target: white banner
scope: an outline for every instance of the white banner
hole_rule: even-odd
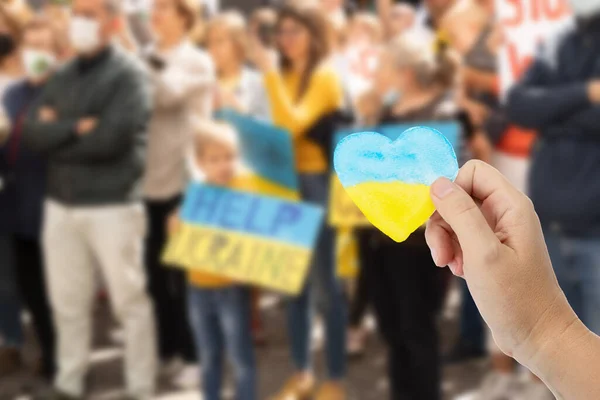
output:
[[[496,7],[504,41],[499,53],[499,69],[501,90],[504,94],[527,68],[533,57],[539,43],[551,33],[572,20],[568,0],[496,0]]]

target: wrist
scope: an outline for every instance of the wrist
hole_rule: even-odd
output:
[[[547,313],[543,322],[538,324],[532,333],[529,342],[515,354],[515,359],[527,367],[539,377],[545,381],[560,373],[560,367],[561,363],[556,361],[570,347],[576,346],[580,340],[590,332],[574,312],[561,292],[552,311]]]

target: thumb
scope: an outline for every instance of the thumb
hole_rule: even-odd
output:
[[[490,227],[475,201],[460,187],[446,178],[440,178],[433,183],[431,187],[431,198],[439,214],[450,226],[458,238],[460,244],[466,256],[472,252],[487,249],[492,245],[500,245],[499,240]]]

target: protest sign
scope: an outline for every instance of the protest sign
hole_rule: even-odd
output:
[[[336,175],[332,172],[329,211],[329,224],[337,228],[367,227],[372,226],[347,194]],[[344,130],[337,132],[334,138],[334,145],[338,143],[345,137],[356,132],[373,131],[378,132],[391,140],[395,140],[406,130],[415,126],[425,126],[430,127],[439,131],[448,139],[455,149],[459,154],[459,147],[460,127],[458,123],[454,122],[443,122],[435,121],[433,122],[425,122],[382,126],[373,128],[364,128],[360,129]]]
[[[503,43],[499,50],[499,69],[501,90],[504,94],[522,74],[530,64],[539,45],[548,35],[571,22],[571,11],[567,0],[496,0],[496,8],[501,29]]]
[[[293,202],[225,188],[220,188],[197,183],[188,188],[180,215],[182,226],[170,241],[162,257],[166,263],[181,266],[189,270],[196,270],[230,278],[236,281],[263,286],[296,295],[302,287],[311,259],[313,246],[320,230],[323,211],[318,207],[298,202]]]
[[[239,135],[240,145],[244,167],[252,171],[254,176],[257,193],[294,200],[299,199],[298,186],[298,180],[295,168],[295,161],[291,138],[288,132],[271,124],[243,115],[231,110],[222,110],[216,114],[216,118],[224,121],[235,127]]]
[[[228,123],[235,128],[239,135],[242,165],[233,185],[229,188],[210,186],[201,182],[190,184],[180,211],[181,227],[170,239],[163,255],[165,263],[193,271],[200,271],[232,279],[238,282],[258,285],[296,295],[302,288],[312,257],[312,251],[319,234],[323,218],[323,210],[319,207],[298,201],[298,186],[290,134],[284,130],[232,111],[218,112],[217,118]]]
[[[528,68],[541,45],[545,46],[545,51],[552,51],[551,47],[556,45],[555,41],[544,40],[554,33],[559,31],[572,22],[572,14],[567,0],[496,0],[496,7],[502,40],[498,55],[500,94],[504,99],[507,92]],[[527,177],[530,163],[529,154],[536,138],[536,132],[513,125],[509,125],[496,146],[492,161],[495,167],[507,177],[511,183],[523,192],[527,192]]]

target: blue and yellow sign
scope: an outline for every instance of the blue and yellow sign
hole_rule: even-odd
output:
[[[299,199],[297,174],[295,169],[293,149],[290,134],[285,130],[263,121],[248,117],[231,110],[223,110],[216,113],[216,118],[224,121],[235,127],[239,135],[244,165],[253,173],[253,177],[257,192],[271,196],[295,200]]]
[[[239,282],[259,285],[296,295],[302,287],[311,259],[314,244],[320,230],[323,211],[319,207],[245,192],[199,184],[189,186],[180,215],[183,224],[167,247],[163,256],[164,262],[233,279]]]
[[[298,294],[303,286],[312,257],[312,251],[321,229],[324,213],[321,207],[298,201],[298,183],[295,169],[291,138],[286,131],[263,122],[229,111],[218,113],[218,118],[232,125],[238,131],[242,152],[243,172],[235,179],[236,183],[227,188],[211,186],[203,183],[192,183],[188,189],[180,212],[181,226],[171,238],[163,254],[165,263],[183,268],[228,278],[238,282],[263,286],[290,294]]]

